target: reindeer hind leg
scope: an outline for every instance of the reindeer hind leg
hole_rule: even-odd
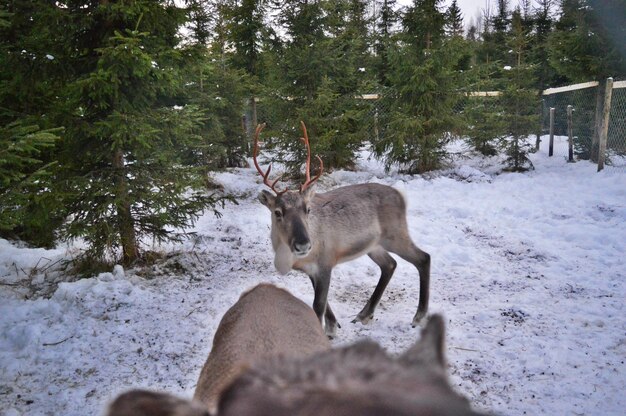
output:
[[[386,250],[379,246],[367,254],[381,269],[381,275],[378,283],[372,295],[362,310],[358,314],[356,318],[352,321],[353,323],[360,322],[363,324],[367,324],[373,317],[376,308],[395,270],[397,263],[393,258]]]
[[[420,282],[419,302],[417,311],[413,319],[412,324],[414,328],[427,313],[429,301],[430,271],[430,255],[426,252],[418,248],[413,242],[408,235],[403,233],[395,238],[386,240],[383,246],[389,251],[398,255],[415,266],[418,270]]]

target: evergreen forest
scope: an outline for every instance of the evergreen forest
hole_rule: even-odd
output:
[[[211,182],[211,171],[247,165],[255,123],[267,123],[261,141],[297,177],[307,153],[300,143],[300,120],[306,121],[313,153],[321,156],[326,170],[354,168],[358,150],[368,145],[387,167],[395,166],[412,175],[443,168],[448,160],[447,145],[458,138],[483,155],[506,155],[506,170],[521,171],[532,168],[527,155],[535,149],[530,137],[540,132],[540,92],[545,88],[612,77],[626,80],[626,0],[494,0],[491,8],[474,17],[463,16],[456,0],[415,0],[404,6],[393,0],[5,0],[0,3],[0,237],[19,240],[33,246],[50,247],[61,241],[80,239],[86,248],[80,266],[90,270],[112,259],[128,266],[150,258],[144,243],[184,239],[184,231],[207,208],[217,214],[227,199]],[[476,91],[501,91],[497,98],[470,95]]]

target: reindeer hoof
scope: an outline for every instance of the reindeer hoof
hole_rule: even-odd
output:
[[[426,316],[426,312],[424,311],[420,311],[418,310],[413,319],[412,323],[412,327],[414,328],[418,326],[419,326],[421,320]]]
[[[366,325],[372,320],[373,316],[373,314],[369,314],[371,315],[363,316],[357,315],[357,317],[352,320],[352,324],[353,323],[361,322],[364,325]]]
[[[337,333],[337,325],[334,326],[329,326],[325,327],[325,332],[327,336],[329,339],[333,339],[336,337]]]

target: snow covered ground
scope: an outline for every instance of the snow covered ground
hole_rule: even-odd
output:
[[[608,169],[598,174],[588,161],[568,165],[560,155],[549,159],[543,151],[531,156],[537,170],[526,173],[498,173],[496,161],[482,158],[457,158],[454,168],[424,178],[385,173],[376,161],[362,159],[359,172],[333,172],[319,181],[317,192],[347,184],[370,181],[388,184],[403,190],[408,200],[408,220],[413,241],[432,255],[431,312],[443,313],[448,324],[447,351],[452,385],[471,400],[476,408],[506,415],[622,415],[626,406],[626,172]],[[56,284],[67,279],[59,269],[60,260],[75,253],[75,246],[47,250],[22,248],[0,239],[0,415],[98,415],[116,394],[134,386],[158,389],[190,397],[220,318],[244,290],[266,280],[286,288],[307,302],[313,301],[309,279],[296,271],[282,277],[275,272],[269,239],[270,213],[255,198],[262,185],[253,169],[236,169],[216,176],[228,191],[240,194],[239,205],[229,205],[219,220],[209,213],[196,222],[194,239],[173,248],[166,260],[153,267],[123,271],[121,267],[88,279]],[[366,326],[349,323],[367,301],[378,279],[379,270],[367,256],[335,268],[329,298],[342,326],[334,345],[343,345],[364,337],[372,337],[394,353],[403,351],[417,339],[419,331],[409,325],[417,306],[419,285],[415,268],[401,260],[372,322]]]

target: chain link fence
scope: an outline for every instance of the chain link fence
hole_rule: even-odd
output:
[[[366,126],[365,127],[366,134],[364,138],[366,142],[373,143],[380,142],[381,139],[385,134],[387,126],[387,120],[390,113],[390,110],[389,106],[391,105],[389,100],[384,100],[377,94],[369,94],[361,97],[368,105],[368,115],[365,119]]]
[[[578,89],[552,93],[548,89],[544,93],[542,101],[542,112],[541,135],[544,136],[542,145],[546,146],[550,130],[550,109],[554,107],[554,121],[553,132],[554,136],[568,136],[567,106],[572,105],[572,127],[575,155],[581,159],[590,159],[594,129],[596,106],[597,84]],[[557,146],[555,150],[555,157],[568,157],[567,147]]]
[[[572,132],[574,148],[574,153],[578,159],[597,161],[598,142],[599,138],[596,132],[596,119],[602,120],[602,107],[598,108],[598,101],[603,102],[602,97],[598,98],[600,85],[596,82],[585,83],[545,90],[543,94],[542,105],[542,133],[545,147],[550,133],[550,109],[554,108],[553,133],[557,140],[568,136],[568,126],[567,107],[572,105]],[[604,162],[608,165],[626,171],[626,81],[614,82],[611,94],[610,108],[607,112],[608,116],[608,132],[606,140],[606,149]],[[561,146],[555,146],[555,156],[567,157],[567,147]]]
[[[545,90],[542,95],[541,105],[541,131],[537,132],[542,138],[541,146],[548,146],[550,130],[550,109],[554,108],[553,133],[557,140],[566,141],[568,136],[568,125],[567,108],[572,105],[572,133],[575,159],[597,161],[598,136],[594,137],[597,117],[602,118],[602,112],[597,116],[598,91],[600,87],[598,82],[585,83]],[[613,83],[611,94],[610,110],[608,114],[608,130],[604,163],[608,166],[626,171],[626,81],[618,81]],[[378,143],[385,134],[390,113],[393,109],[393,100],[384,99],[378,94],[368,94],[356,98],[361,108],[367,113],[363,120],[363,127],[360,131],[363,143]],[[268,130],[273,131],[293,130],[299,121],[286,119],[284,115],[290,113],[289,108],[294,104],[285,98],[272,97],[262,97],[254,110],[259,122],[267,123]],[[493,100],[499,92],[483,92],[471,94],[458,101],[455,111],[462,113],[470,100]],[[556,145],[554,149],[554,156],[568,159],[568,147]]]
[[[620,168],[626,170],[626,81],[613,83],[612,99],[607,140],[607,163]]]
[[[384,133],[386,125],[385,120],[390,112],[389,105],[389,101],[382,100],[380,94],[367,94],[354,98],[360,103],[359,107],[365,111],[365,115],[363,118],[364,125],[362,130],[363,134],[362,141],[372,143],[377,141]],[[266,123],[268,131],[285,131],[299,125],[299,120],[285,118],[285,114],[290,114],[290,107],[294,105],[290,100],[284,99],[263,97],[258,99],[256,107],[257,118],[259,123]]]

